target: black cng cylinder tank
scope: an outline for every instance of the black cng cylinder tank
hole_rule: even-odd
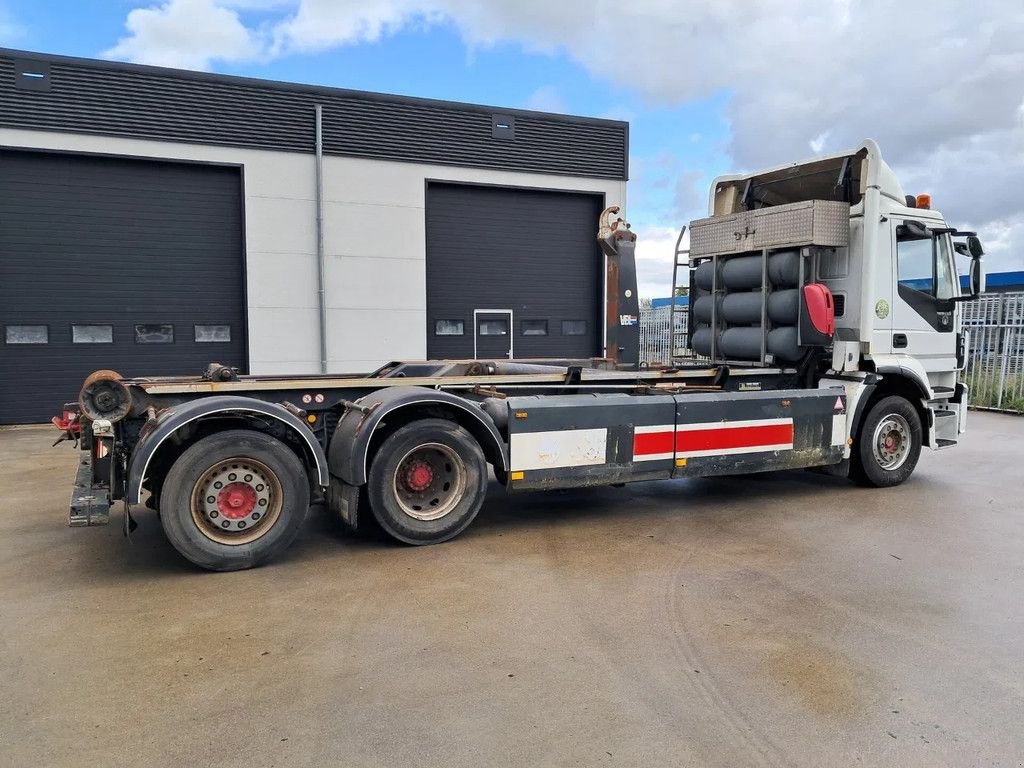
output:
[[[752,255],[750,256],[738,256],[725,259],[720,268],[721,282],[728,291],[738,291],[756,288],[760,288],[762,281],[762,259],[760,255]]]
[[[720,321],[722,317],[723,296],[714,297],[710,294],[703,294],[693,302],[691,310],[693,312],[695,320],[699,323],[710,324],[712,320],[712,310],[717,298],[717,316]]]
[[[760,324],[761,318],[762,292],[758,291],[750,292],[743,292],[731,293],[724,297],[721,303],[720,317],[727,323],[735,325],[743,325]]]
[[[769,256],[768,263],[768,280],[775,288],[795,288],[799,287],[800,256],[798,250],[780,251]]]
[[[762,331],[761,327],[733,327],[722,332],[719,343],[719,348],[723,357],[740,360],[760,360],[761,350]]]
[[[701,262],[693,271],[693,281],[699,289],[706,291],[712,291],[714,286],[713,284],[714,274],[714,264],[712,260]],[[721,277],[721,268],[719,264],[719,278]],[[719,280],[719,287],[721,287],[721,278]]]
[[[782,326],[771,330],[768,334],[767,341],[767,351],[779,359],[792,362],[799,360],[803,355],[797,339],[797,328],[793,326]]]
[[[720,301],[719,318],[730,324],[739,325],[761,324],[761,315],[762,293],[758,291],[747,291],[728,294]],[[772,292],[768,297],[767,314],[772,323],[780,325],[796,325],[799,318],[799,292],[796,288]],[[710,322],[710,301],[706,304],[707,320],[697,314],[697,318],[702,322]]]
[[[794,288],[775,291],[769,295],[767,309],[770,320],[776,325],[797,325],[799,318],[799,290]]]
[[[728,359],[756,361],[760,359],[762,332],[761,327],[733,327],[719,333],[716,348],[717,355]],[[766,342],[766,351],[782,361],[798,361],[802,356],[802,351],[797,342],[797,329],[793,326],[783,326],[771,330],[768,334]],[[697,354],[706,357],[711,355],[712,331],[707,327],[701,327],[694,332],[690,345]]]
[[[718,267],[718,287],[731,291],[740,291],[762,288],[762,256],[758,254],[741,256],[720,257]],[[774,288],[795,288],[799,286],[800,270],[800,250],[784,250],[769,255],[767,269],[768,281]],[[694,269],[693,278],[698,288],[708,291],[713,289],[714,264],[711,259],[700,264]]]
[[[706,326],[700,326],[694,332],[690,341],[690,346],[699,356],[711,357],[712,337],[712,332],[710,328]]]

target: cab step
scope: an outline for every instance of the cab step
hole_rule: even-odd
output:
[[[953,410],[943,410],[933,409],[935,449],[939,450],[954,446],[958,443],[959,429],[958,412]]]

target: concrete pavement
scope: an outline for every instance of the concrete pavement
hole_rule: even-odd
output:
[[[974,412],[962,447],[924,455],[913,478],[899,489],[869,490],[808,472],[700,481],[680,481],[508,497],[495,487],[479,518],[464,535],[442,546],[414,548],[341,535],[321,509],[311,512],[305,531],[283,559],[259,570],[224,574],[199,572],[171,550],[153,513],[141,509],[132,544],[121,538],[119,513],[107,529],[67,529],[65,515],[77,455],[67,444],[51,450],[52,428],[0,430],[0,764],[12,766],[146,765],[301,766],[701,765],[720,766],[1016,766],[1024,754],[1024,418]]]

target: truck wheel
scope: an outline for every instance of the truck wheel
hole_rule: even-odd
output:
[[[876,487],[889,487],[901,484],[912,474],[918,461],[923,441],[921,420],[914,406],[903,397],[889,396],[880,400],[871,407],[862,424],[851,462],[851,478],[860,485]]]
[[[394,538],[409,544],[433,544],[451,539],[465,529],[476,516],[485,497],[488,477],[486,460],[478,443],[464,428],[446,419],[423,419],[399,428],[381,444],[371,465],[368,480],[368,495],[372,512],[383,529]]]
[[[303,464],[293,451],[272,436],[250,430],[230,430],[205,437],[188,448],[173,464],[164,481],[160,498],[161,524],[168,539],[183,556],[200,567],[217,571],[239,570],[254,567],[278,555],[291,544],[304,520],[310,503],[309,481]]]

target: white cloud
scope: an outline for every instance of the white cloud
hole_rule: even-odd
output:
[[[527,109],[553,113],[567,113],[568,109],[559,91],[554,86],[546,85],[538,88],[529,96],[524,106]]]
[[[809,142],[809,146],[812,152],[816,154],[822,153],[831,132],[830,130],[825,130],[819,134]]]
[[[447,23],[456,27],[471,50],[512,42],[534,52],[562,52],[605,82],[634,89],[650,104],[675,105],[725,92],[729,95],[724,116],[731,132],[726,147],[734,166],[749,169],[850,146],[867,137],[878,139],[887,158],[909,179],[908,192],[928,188],[953,223],[971,220],[984,236],[998,237],[1005,253],[1024,253],[1024,197],[1015,190],[1015,180],[1024,177],[1022,106],[1024,98],[1024,12],[1019,4],[996,0],[910,0],[898,4],[841,0],[785,0],[756,4],[743,0],[690,0],[684,8],[673,0],[633,0],[626,14],[608,0],[361,0],[279,0],[165,0],[160,6],[129,13],[128,34],[108,54],[117,58],[202,67],[214,60],[234,61],[291,54],[377,40],[409,26]],[[247,28],[239,15],[256,6],[262,11]],[[678,141],[687,140],[686,126],[681,126]]]
[[[210,0],[172,0],[159,6],[134,9],[128,13],[125,25],[129,34],[102,55],[108,58],[124,59],[139,63],[193,69],[208,69],[213,60],[234,61],[252,60],[262,57],[264,46],[258,34],[244,25],[236,11]]]
[[[270,53],[274,56],[296,53],[314,52],[351,44],[375,42],[417,20],[427,24],[439,21],[443,17],[432,7],[436,4],[428,0],[374,0],[370,1],[334,0],[302,0],[294,11],[274,27]]]

